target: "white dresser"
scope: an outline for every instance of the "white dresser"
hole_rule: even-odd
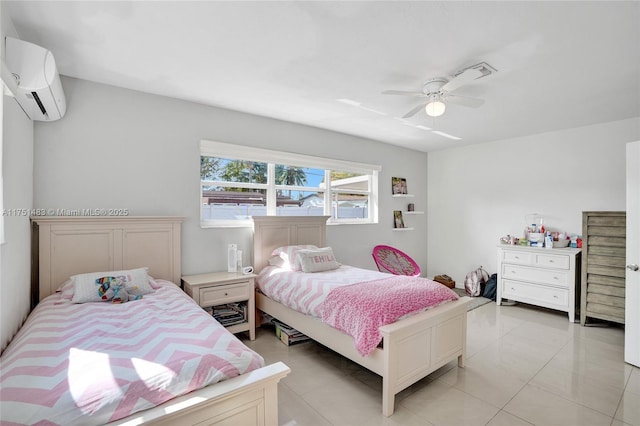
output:
[[[563,311],[568,313],[569,321],[574,322],[576,311],[576,288],[579,284],[580,270],[580,264],[579,260],[581,249],[571,248],[555,248],[549,249],[543,248],[508,245],[500,244],[497,251],[498,278],[496,303],[500,306],[502,298]]]

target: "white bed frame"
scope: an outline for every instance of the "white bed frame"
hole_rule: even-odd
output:
[[[384,344],[365,358],[357,352],[352,338],[338,330],[324,324],[318,319],[300,313],[272,300],[258,291],[256,295],[256,308],[293,327],[320,343],[381,376],[383,380],[382,411],[385,416],[393,415],[396,394],[453,360],[457,360],[459,367],[464,367],[466,352],[466,327],[468,298],[464,297],[456,301],[417,314],[380,328]],[[326,244],[326,217],[254,217],[254,267],[258,273],[265,266],[275,247],[298,244],[314,244],[323,248]]]
[[[182,217],[32,217],[34,235],[33,242],[37,282],[35,287],[38,301],[53,293],[69,276],[80,273],[149,267],[149,274],[153,277],[181,283],[180,240]],[[154,424],[161,425],[231,424],[246,425],[278,425],[277,384],[291,369],[279,362],[225,381],[217,383],[169,401],[157,407],[139,412],[109,425],[123,425]]]

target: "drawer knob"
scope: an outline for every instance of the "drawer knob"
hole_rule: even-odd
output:
[[[549,262],[550,263],[554,263],[554,260],[550,259]]]
[[[553,296],[554,299],[558,299],[558,296],[557,295],[553,295]]]
[[[225,292],[225,296],[228,296],[228,294],[229,293]]]

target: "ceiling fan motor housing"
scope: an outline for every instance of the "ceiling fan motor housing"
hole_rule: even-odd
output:
[[[444,85],[449,81],[444,78],[435,78],[429,80],[424,83],[423,88],[423,93],[428,96],[436,94],[443,94],[441,90]]]

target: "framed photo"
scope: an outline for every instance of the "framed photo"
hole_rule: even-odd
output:
[[[398,210],[395,210],[394,213],[394,228],[405,228],[404,222],[403,220],[402,211]]]
[[[405,178],[396,177],[392,177],[392,193],[393,195],[404,194],[408,194],[407,187],[407,183]]]

